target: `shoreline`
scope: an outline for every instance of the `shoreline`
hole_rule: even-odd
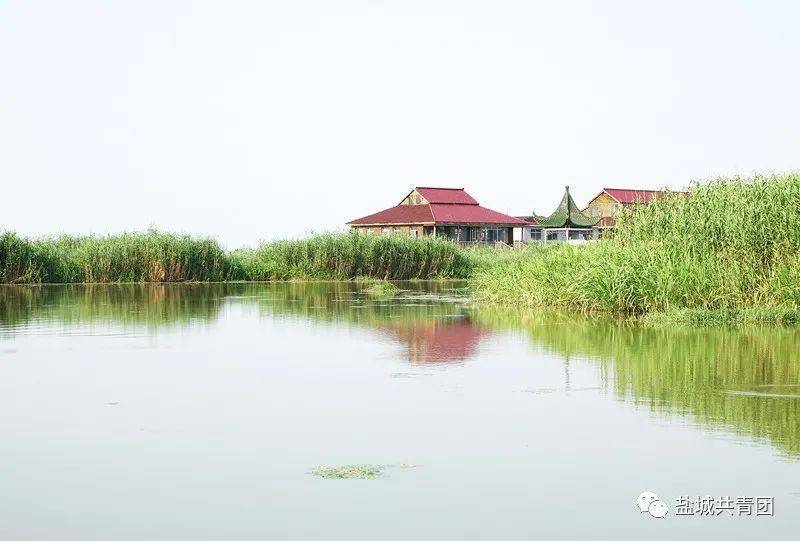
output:
[[[789,306],[750,306],[731,308],[693,308],[677,307],[637,314],[617,312],[598,308],[587,310],[562,305],[548,304],[535,305],[518,303],[512,304],[473,296],[465,300],[476,308],[487,307],[505,307],[511,310],[532,314],[538,312],[556,312],[579,315],[586,317],[607,317],[622,323],[626,322],[647,327],[755,327],[759,326],[782,327],[795,327],[800,325],[800,308]],[[446,278],[395,280],[371,278],[351,279],[319,279],[206,281],[169,281],[86,282],[36,283],[0,283],[0,287],[31,288],[73,286],[106,286],[110,287],[125,286],[161,286],[165,287],[180,286],[298,284],[348,284],[363,285],[366,293],[370,296],[370,289],[383,284],[392,284],[459,283],[468,287],[472,286],[469,279],[450,279]],[[394,296],[403,291],[403,287],[392,287],[380,292],[382,296]]]

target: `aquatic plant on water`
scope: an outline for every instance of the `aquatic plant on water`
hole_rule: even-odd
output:
[[[324,466],[318,466],[309,471],[313,475],[327,479],[372,479],[384,476],[386,469],[391,468],[405,469],[416,468],[416,465],[407,463],[401,463],[397,464],[377,465],[368,464],[364,465]]]
[[[310,473],[316,476],[328,479],[370,479],[380,477],[383,473],[385,466],[379,465],[346,465],[344,466],[318,466],[312,469]]]

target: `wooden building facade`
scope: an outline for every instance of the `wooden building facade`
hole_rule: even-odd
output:
[[[601,236],[608,236],[612,233],[615,226],[617,213],[626,209],[630,209],[639,204],[646,204],[658,199],[671,196],[685,196],[687,192],[673,192],[665,190],[650,190],[632,189],[604,188],[601,192],[591,199],[582,212],[586,215],[597,220],[597,227]]]

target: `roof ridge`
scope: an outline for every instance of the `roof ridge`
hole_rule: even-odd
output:
[[[430,203],[429,201],[428,205],[453,205],[474,206],[479,206],[481,205],[477,202],[473,203],[457,202],[436,202]]]
[[[673,191],[670,189],[656,189],[634,188],[620,188],[608,187],[604,187],[603,190],[609,190],[632,191],[639,191],[654,192]]]
[[[458,188],[446,187],[424,186],[415,186],[414,190],[415,189],[429,189],[446,190],[459,191],[463,191],[466,189],[462,187]]]

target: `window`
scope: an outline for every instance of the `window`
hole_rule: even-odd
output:
[[[402,234],[402,230],[399,228],[395,228],[394,231],[394,235],[400,235]]]
[[[409,233],[411,237],[415,237],[415,239],[418,235],[418,231],[417,230],[412,228],[413,229],[410,229]]]
[[[556,231],[547,231],[546,236],[546,240],[549,241],[553,241],[558,240],[558,232]]]
[[[383,228],[382,230],[382,234],[385,236],[389,236],[390,234],[390,229],[388,228]]]

